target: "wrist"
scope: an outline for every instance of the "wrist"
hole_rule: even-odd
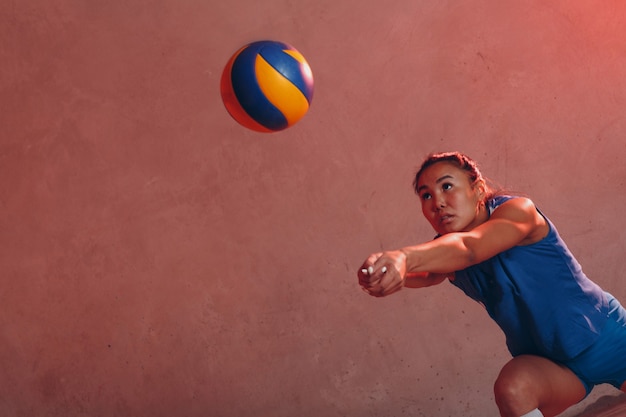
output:
[[[406,272],[413,272],[414,266],[415,268],[414,261],[414,254],[410,247],[405,247],[398,250],[403,253],[405,257],[405,264]]]

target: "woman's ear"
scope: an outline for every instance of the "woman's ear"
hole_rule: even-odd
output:
[[[482,179],[478,179],[480,180],[477,180],[474,186],[478,194],[477,194],[479,198],[480,201],[484,201],[486,194],[486,184],[484,180]]]

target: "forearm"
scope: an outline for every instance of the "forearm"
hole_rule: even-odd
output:
[[[452,273],[447,274],[443,274],[429,273],[421,272],[423,273],[410,273],[406,275],[404,283],[404,287],[409,288],[422,288],[431,286],[436,285],[442,282],[447,278],[453,275]]]
[[[407,274],[418,273],[435,273],[442,274],[466,268],[474,263],[473,251],[468,248],[466,241],[459,233],[452,233],[440,237],[432,241],[418,245],[402,248],[401,250],[406,256],[406,268]]]

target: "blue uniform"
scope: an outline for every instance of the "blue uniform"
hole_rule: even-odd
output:
[[[507,346],[512,355],[531,354],[545,357],[568,366],[589,352],[602,339],[603,329],[612,327],[624,310],[613,297],[588,278],[559,235],[554,225],[544,216],[549,226],[549,234],[540,241],[533,244],[513,247],[483,262],[455,272],[455,278],[452,283],[482,305],[505,333]],[[613,381],[587,377],[584,370],[569,366],[582,379],[589,392],[593,384],[607,382],[618,386],[624,381]],[[496,196],[487,203],[490,214],[500,205],[515,196]],[[626,329],[622,321],[621,332],[614,335],[622,341],[619,363],[626,356]],[[626,367],[621,373],[626,379]]]

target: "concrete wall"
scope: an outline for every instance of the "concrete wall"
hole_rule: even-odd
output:
[[[553,219],[591,277],[625,301],[622,263],[626,247],[626,141],[626,24],[626,3],[619,0],[500,1],[240,0],[4,1],[0,21],[0,248],[0,414],[7,416],[381,416],[495,416],[491,384],[508,357],[501,334],[482,309],[449,284],[423,290],[407,290],[386,299],[371,299],[357,288],[356,269],[370,252],[430,239],[432,234],[411,191],[411,176],[427,152],[460,149],[481,162],[485,174],[509,189],[525,191]],[[309,113],[294,127],[276,134],[259,134],[240,127],[226,113],[219,94],[219,78],[228,58],[244,43],[272,38],[293,44],[308,59],[315,77],[315,96]]]

